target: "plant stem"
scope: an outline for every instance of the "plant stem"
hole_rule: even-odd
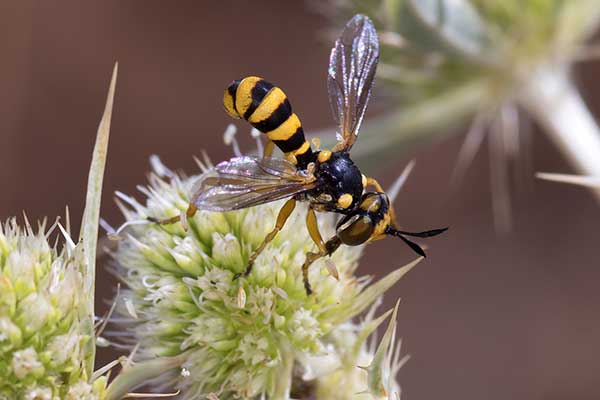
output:
[[[521,103],[545,130],[549,136],[573,166],[582,174],[596,177],[600,177],[600,130],[595,121],[569,77],[568,71],[564,69],[546,69],[537,74],[525,89],[520,98]],[[600,189],[591,189],[596,198],[600,203]]]
[[[145,384],[150,380],[157,377],[163,373],[178,367],[186,360],[187,352],[177,356],[160,358],[153,360],[141,362],[122,371],[114,380],[110,385],[107,391],[107,400],[119,400],[139,386]]]
[[[360,162],[361,166],[374,167],[382,166],[381,160],[392,157],[397,158],[399,153],[406,152],[416,145],[437,136],[441,132],[450,132],[448,126],[456,126],[463,120],[474,113],[482,103],[487,89],[487,82],[483,80],[475,80],[469,84],[463,85],[417,104],[401,107],[396,111],[365,121],[360,130],[359,144],[352,150],[353,158]],[[323,147],[331,146],[336,142],[335,133],[331,130],[324,130],[314,135],[322,138]]]

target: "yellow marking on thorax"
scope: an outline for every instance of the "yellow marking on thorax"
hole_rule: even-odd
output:
[[[367,187],[368,183],[368,178],[363,174],[361,174],[362,180],[362,184],[364,190]]]
[[[353,196],[347,193],[345,193],[338,198],[337,202],[337,206],[340,208],[345,209],[349,207],[352,204],[353,200]]]
[[[252,103],[252,90],[258,81],[263,79],[259,77],[251,76],[243,79],[240,83],[237,89],[236,94],[235,104],[239,115],[243,116]]]
[[[267,94],[263,99],[260,104],[257,108],[247,120],[251,123],[256,123],[264,120],[270,117],[273,113],[286,98],[285,93],[278,87],[274,87]],[[239,110],[239,104],[238,107]]]
[[[320,151],[318,155],[318,161],[321,163],[323,163],[327,161],[331,158],[332,152],[328,150],[322,150],[324,151]]]
[[[223,97],[223,104],[226,111],[228,115],[232,117],[238,119],[242,117],[237,113],[237,112],[234,106],[234,100],[228,89],[225,89]]]
[[[277,128],[271,131],[266,133],[269,139],[274,140],[286,140],[292,137],[297,130],[301,126],[301,122],[295,113],[294,113]],[[248,120],[252,122],[252,117]],[[256,114],[254,112],[253,116]]]

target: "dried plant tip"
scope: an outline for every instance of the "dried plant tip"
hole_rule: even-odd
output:
[[[335,264],[332,260],[328,259],[325,259],[325,264],[330,275],[335,279],[339,281],[339,273]]]
[[[556,182],[567,183],[582,186],[596,188],[600,188],[600,177],[588,176],[581,176],[565,174],[549,173],[536,173],[536,177],[544,180]]]
[[[244,286],[240,286],[238,290],[237,301],[238,308],[242,309],[245,307],[246,303],[246,293],[243,287]]]

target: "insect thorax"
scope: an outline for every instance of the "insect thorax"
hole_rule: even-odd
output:
[[[362,174],[358,168],[350,158],[348,152],[334,152],[326,161],[316,161],[314,173],[318,183],[317,188],[308,193],[310,200],[314,203],[329,211],[351,210],[360,200],[363,190]],[[343,207],[340,207],[340,199],[348,201]]]

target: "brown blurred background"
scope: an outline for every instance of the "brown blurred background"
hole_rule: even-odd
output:
[[[191,172],[197,171],[191,156],[205,149],[215,161],[231,156],[220,136],[230,120],[221,109],[221,91],[232,79],[253,73],[263,76],[285,88],[308,133],[331,124],[325,84],[328,44],[322,38],[328,22],[300,2],[262,1],[177,1],[72,1],[50,2],[0,2],[0,216],[2,220],[26,210],[31,219],[62,214],[67,203],[75,220],[81,218],[87,169],[113,63],[118,59],[120,66],[102,213],[115,226],[122,220],[111,198],[115,189],[134,194],[136,185],[145,182],[149,154],[158,153],[167,165]],[[417,159],[417,166],[396,205],[405,227],[418,230],[448,224],[452,230],[431,242],[430,257],[396,286],[387,298],[389,305],[396,296],[402,296],[399,332],[412,359],[400,373],[404,399],[596,399],[600,397],[600,319],[600,239],[600,208],[584,189],[529,179],[531,191],[514,196],[514,232],[498,237],[492,224],[487,153],[479,154],[456,197],[447,200],[449,172],[454,164],[461,136],[414,150],[408,157]],[[359,272],[381,275],[413,258],[409,250],[391,239],[368,246]],[[535,131],[531,153],[535,171],[571,171],[543,135]],[[600,85],[596,79],[599,65],[587,64],[577,69],[578,83],[592,110],[600,116]],[[99,270],[98,308],[107,308],[101,300],[110,298],[114,282],[106,272]],[[378,175],[388,185],[408,161],[400,158]],[[101,351],[100,364],[114,357]]]

